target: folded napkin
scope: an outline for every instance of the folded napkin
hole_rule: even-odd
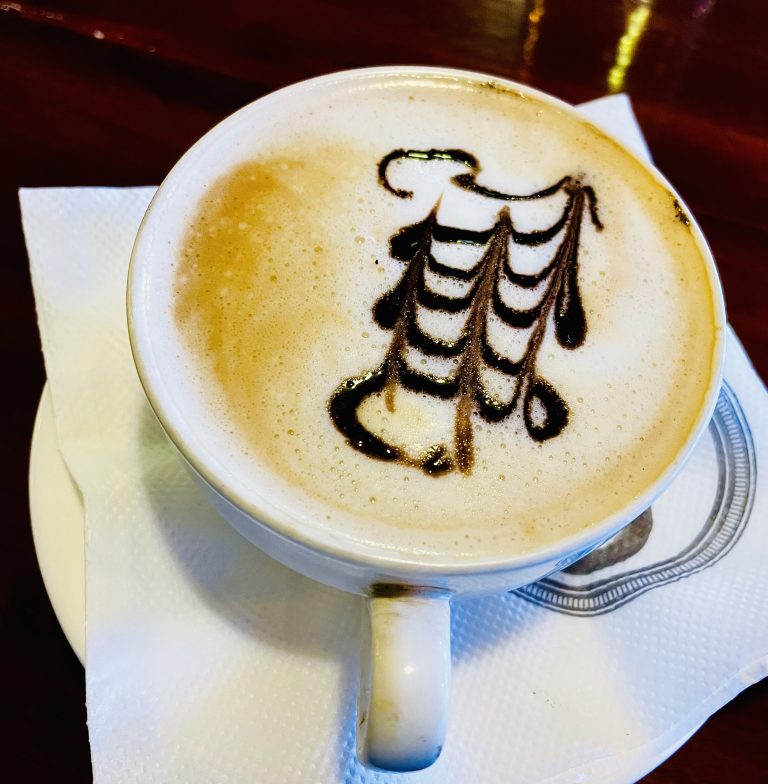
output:
[[[728,339],[726,381],[713,424],[673,487],[623,537],[573,569],[511,594],[455,603],[453,614],[454,683],[447,746],[435,767],[417,774],[384,775],[361,768],[354,755],[360,599],[311,582],[264,556],[220,520],[190,479],[145,402],[129,353],[125,313],[125,281],[132,241],[153,189],[56,188],[21,191],[21,204],[47,370],[62,453],[83,495],[86,513],[87,704],[95,784],[153,784],[436,782],[443,784],[631,782],[660,762],[713,712],[768,670],[767,476],[759,483],[758,470],[768,462],[767,394],[732,333]],[[583,111],[643,154],[648,154],[626,98],[620,96],[588,104]]]

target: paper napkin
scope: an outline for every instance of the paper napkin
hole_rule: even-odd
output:
[[[713,712],[768,670],[768,521],[766,517],[768,476],[758,477],[768,458],[767,395],[735,338],[729,335],[725,385],[712,426],[675,484],[629,534],[571,573],[558,575],[515,593],[455,603],[453,610],[454,683],[447,745],[434,767],[418,774],[371,773],[356,762],[354,750],[360,599],[311,582],[267,558],[219,519],[190,479],[146,404],[130,358],[125,315],[125,282],[132,240],[154,189],[54,188],[20,192],[45,359],[62,453],[83,495],[86,510],[87,700],[95,784],[307,784],[383,782],[459,784],[630,783],[657,764]],[[583,110],[643,154],[647,153],[626,97],[595,101]]]

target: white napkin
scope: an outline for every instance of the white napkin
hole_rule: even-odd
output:
[[[447,745],[438,763],[426,772],[393,776],[365,771],[353,755],[360,599],[315,584],[268,559],[220,520],[194,486],[147,406],[130,359],[125,318],[124,288],[131,243],[153,189],[57,188],[21,191],[21,203],[44,350],[61,448],[84,499],[86,511],[88,717],[95,784],[153,784],[436,782],[443,784],[631,782],[653,767],[718,708],[768,671],[767,477],[758,483],[755,469],[768,461],[766,393],[734,336],[729,337],[725,392],[714,424],[676,483],[654,507],[651,535],[637,555],[587,575],[560,575],[517,593],[455,604],[453,615],[454,684]],[[647,155],[627,98],[615,97],[588,104],[584,112]]]

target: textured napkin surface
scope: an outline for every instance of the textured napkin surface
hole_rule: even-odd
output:
[[[756,470],[766,462],[766,393],[736,339],[729,335],[726,381],[715,420],[686,468],[638,529],[639,551],[613,563],[610,552],[586,574],[559,575],[518,593],[455,603],[453,610],[454,687],[447,745],[437,765],[423,773],[392,776],[365,771],[354,759],[354,733],[360,600],[312,582],[275,563],[239,537],[208,507],[148,408],[131,362],[125,316],[125,281],[133,236],[154,189],[24,189],[21,203],[46,364],[63,455],[83,495],[86,510],[87,698],[95,784],[174,784],[375,782],[510,783],[630,782],[652,768],[720,706],[768,671],[768,534],[766,477],[760,487]],[[627,100],[618,97],[595,102],[584,111],[643,154],[647,154]]]

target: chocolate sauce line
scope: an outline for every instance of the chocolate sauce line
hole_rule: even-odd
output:
[[[462,353],[467,342],[467,335],[463,334],[455,340],[449,341],[434,337],[422,330],[418,323],[415,313],[409,313],[407,328],[408,341],[413,345],[417,345],[426,355],[448,358],[457,356]]]
[[[527,381],[535,370],[535,359],[543,339],[548,321],[548,317],[554,303],[556,295],[561,285],[565,266],[563,262],[569,259],[575,242],[578,238],[583,209],[583,196],[581,192],[577,192],[574,199],[573,216],[569,224],[562,242],[555,255],[555,271],[550,284],[541,302],[540,309],[540,316],[524,353],[522,369],[518,379],[518,389],[512,399],[516,401],[519,396],[521,385]]]
[[[488,422],[498,422],[516,410],[522,401],[523,421],[530,436],[539,442],[556,436],[569,421],[568,407],[550,383],[536,374],[536,360],[552,313],[556,340],[563,348],[574,349],[584,343],[586,324],[578,286],[578,250],[585,205],[596,228],[602,230],[593,189],[568,176],[541,192],[519,197],[488,190],[466,179],[469,175],[458,175],[454,181],[461,178],[483,195],[510,200],[537,199],[564,189],[569,198],[558,221],[546,231],[516,232],[507,207],[500,212],[492,229],[477,232],[437,224],[438,201],[425,220],[402,229],[391,238],[391,257],[409,265],[398,283],[375,303],[373,313],[376,323],[394,333],[382,364],[372,372],[343,382],[331,396],[328,409],[334,422],[353,447],[369,455],[420,467],[428,474],[439,474],[457,467],[463,473],[471,473],[474,460],[474,434],[471,419],[476,410]],[[397,383],[409,389],[445,399],[457,398],[454,425],[454,457],[443,443],[433,446],[416,459],[369,432],[358,418],[357,410],[368,396],[383,391],[386,409],[393,413]],[[550,262],[537,273],[526,275],[513,271],[508,243],[537,246],[549,241],[565,228],[565,232]],[[488,317],[492,311],[510,328],[533,328],[521,360],[513,360],[499,353],[489,342]],[[386,177],[388,164],[401,157],[457,161],[472,169],[472,178],[480,170],[474,157],[459,150],[394,151],[380,161],[379,175],[385,188],[405,199],[412,194],[391,188]],[[459,339],[445,340],[432,336],[418,325],[418,306],[447,313],[469,312]],[[470,269],[455,269],[436,260],[430,250],[434,241],[488,246],[480,260]],[[410,345],[431,356],[460,358],[456,371],[446,377],[414,370],[407,362],[406,349]],[[506,304],[499,290],[502,277],[523,288],[533,288],[549,277],[547,289],[535,307],[520,310]],[[479,373],[484,365],[515,379],[512,398],[505,403],[488,392]],[[426,269],[442,277],[471,282],[468,293],[458,297],[441,294],[428,287]],[[534,417],[536,400],[544,408],[544,416]]]
[[[480,383],[479,373],[483,357],[482,347],[488,308],[498,275],[498,270],[502,256],[507,250],[511,226],[508,209],[504,209],[489,242],[489,248],[483,258],[481,275],[476,295],[472,304],[465,330],[469,337],[469,341],[458,370],[459,389],[454,428],[454,438],[457,466],[462,473],[470,473],[474,462],[474,436],[471,419],[474,408],[476,390]]]
[[[469,173],[456,175],[450,181],[464,189],[489,198],[506,201],[527,201],[540,199],[552,195],[573,182],[573,178],[567,175],[554,184],[531,194],[511,194],[488,188],[476,182],[476,177],[481,173],[481,168],[476,158],[468,152],[458,149],[447,149],[413,150],[399,149],[391,152],[382,158],[378,165],[378,177],[380,185],[399,198],[407,199],[412,198],[414,192],[396,188],[388,180],[388,169],[391,163],[400,159],[433,160],[449,161],[460,164],[470,169]]]
[[[479,173],[479,169],[471,174],[466,174],[456,175],[451,181],[464,189],[492,199],[507,201],[527,201],[540,199],[554,194],[571,182],[571,177],[565,177],[553,185],[531,194],[521,195],[509,194],[499,191],[491,189],[481,185],[475,181],[475,176]]]
[[[555,255],[554,273],[549,286],[541,302],[539,318],[530,337],[523,356],[521,370],[516,377],[515,388],[511,403],[512,409],[516,408],[521,397],[524,401],[524,414],[526,427],[530,435],[537,440],[545,440],[555,428],[555,422],[549,422],[553,414],[557,414],[557,433],[567,424],[569,414],[564,402],[557,412],[548,410],[547,422],[543,428],[532,425],[532,393],[537,391],[547,395],[551,403],[560,399],[555,390],[545,380],[536,378],[536,360],[549,320],[549,316],[562,288],[564,278],[570,266],[576,263],[575,253],[578,247],[584,203],[584,192],[580,189],[574,194],[571,220],[568,223],[565,236]]]
[[[464,244],[481,247],[486,245],[493,233],[494,228],[479,231],[469,230],[435,223],[433,235],[433,239],[438,242],[458,244]]]
[[[400,378],[400,369],[405,361],[404,355],[408,336],[408,326],[415,317],[415,294],[423,277],[423,272],[430,249],[432,230],[435,223],[439,201],[423,224],[423,233],[419,245],[406,273],[402,303],[394,327],[393,338],[384,360],[385,378],[384,398],[386,407],[390,413],[394,413],[394,400],[396,385]]]
[[[378,164],[378,183],[391,193],[400,198],[412,198],[414,192],[401,189],[396,189],[388,182],[387,169],[392,162],[404,158],[423,160],[438,160],[449,161],[462,164],[475,171],[479,171],[479,165],[475,157],[465,151],[454,149],[443,150],[433,149],[424,151],[397,149],[384,156]]]
[[[456,280],[465,281],[471,280],[477,275],[479,263],[467,269],[454,268],[443,264],[436,259],[432,253],[430,253],[427,260],[427,268],[431,271],[440,276]]]

